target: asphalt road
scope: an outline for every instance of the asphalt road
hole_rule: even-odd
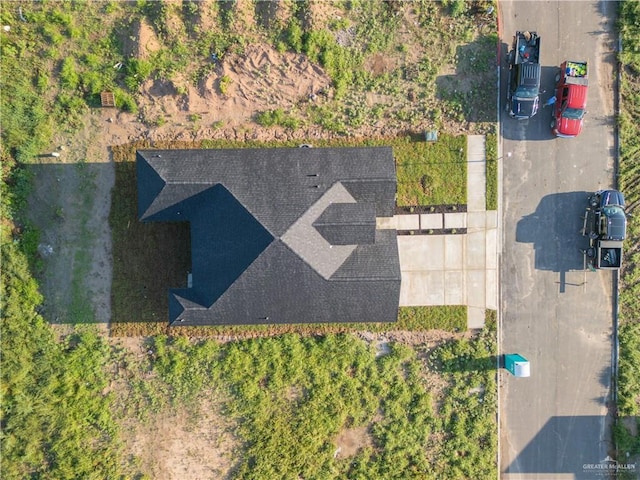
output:
[[[587,193],[613,186],[614,138],[613,99],[615,50],[616,42],[613,34],[615,6],[614,2],[516,1],[500,3],[502,36],[501,103],[503,108],[506,94],[506,54],[515,30],[535,30],[541,37],[542,89],[541,104],[554,94],[554,77],[561,62],[567,59],[589,61],[588,111],[583,132],[576,139],[555,139],[550,134],[551,107],[542,108],[532,120],[521,122],[510,119],[502,107],[502,252],[500,261],[501,353],[519,353],[531,361],[530,378],[514,378],[503,370],[500,374],[501,478],[505,480],[523,479],[602,478],[602,470],[591,466],[610,463],[605,460],[610,450],[610,419],[607,408],[611,398],[613,272],[590,272],[583,269],[583,257],[579,250],[587,242],[580,234]]]

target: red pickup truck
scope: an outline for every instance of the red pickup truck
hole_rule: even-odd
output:
[[[588,85],[588,73],[587,62],[570,61],[568,60],[562,64],[559,72],[556,77],[557,86],[555,92],[556,99],[553,112],[553,119],[551,123],[551,129],[553,134],[559,137],[574,137],[578,135],[582,128],[587,99]]]

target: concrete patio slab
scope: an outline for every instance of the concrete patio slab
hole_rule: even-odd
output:
[[[485,308],[473,307],[469,306],[467,309],[467,328],[472,329],[482,329],[485,324]]]
[[[467,301],[467,305],[477,307],[486,308],[486,274],[485,270],[467,270],[466,273]]]
[[[403,272],[400,294],[400,306],[445,305],[445,278],[443,269],[438,271],[422,272]],[[459,295],[462,290],[462,285],[457,285],[452,283],[448,286],[452,291],[452,295]]]
[[[443,225],[443,215],[440,213],[436,214],[420,214],[420,222],[422,230],[436,229],[440,229],[444,228]]]
[[[486,167],[485,144],[485,137],[482,135],[471,135],[467,137],[467,212],[478,211],[486,211]]]
[[[465,237],[466,241],[466,265],[468,269],[484,269],[486,265],[486,239],[485,232],[480,231],[476,232],[467,233]]]
[[[445,261],[444,268],[447,270],[463,270],[465,266],[465,242],[466,240],[464,235],[442,235],[444,242]]]
[[[444,305],[462,305],[466,304],[465,276],[462,270],[454,271],[447,270],[444,274]]]
[[[467,228],[467,212],[457,212],[455,213],[446,213],[444,216],[444,228],[449,229]]]
[[[497,268],[495,269],[486,269],[486,297],[485,301],[487,309],[497,310],[498,306],[498,272]]]
[[[498,212],[494,210],[490,210],[492,211],[486,211],[486,228],[491,229],[497,229],[498,225]]]
[[[398,230],[417,230],[420,228],[419,221],[419,215],[413,214],[415,215],[398,215],[394,217],[396,222],[396,226]]]
[[[497,229],[488,229],[485,233],[486,240],[486,244],[485,267],[487,269],[497,269]]]
[[[481,212],[475,211],[477,212],[467,212],[467,231],[474,231],[484,230],[486,227],[487,217],[486,212]]]

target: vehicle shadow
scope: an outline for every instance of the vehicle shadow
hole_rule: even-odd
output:
[[[444,114],[472,123],[479,122],[495,122],[496,114],[496,99],[487,93],[491,91],[487,87],[495,80],[496,48],[495,38],[490,35],[479,37],[468,44],[457,47],[455,56],[456,64],[454,74],[436,76],[436,98],[443,102]],[[412,70],[408,69],[406,75],[412,75]],[[418,68],[414,74],[418,75]]]
[[[583,217],[587,203],[588,192],[579,191],[546,195],[540,201],[535,211],[519,220],[516,227],[516,242],[523,243],[533,243],[535,252],[534,265],[536,269],[564,273],[571,271],[584,269],[584,257],[581,250],[588,246],[588,240],[580,234],[583,224]]]

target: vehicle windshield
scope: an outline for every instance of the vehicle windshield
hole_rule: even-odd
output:
[[[585,111],[581,109],[567,108],[562,112],[562,117],[565,118],[575,120],[579,120],[583,118],[585,114]]]
[[[605,216],[611,218],[620,217],[624,218],[625,216],[624,210],[619,206],[615,205],[610,205],[602,208],[602,210]]]
[[[538,89],[535,87],[519,86],[515,92],[515,96],[521,98],[535,98],[538,94]]]

